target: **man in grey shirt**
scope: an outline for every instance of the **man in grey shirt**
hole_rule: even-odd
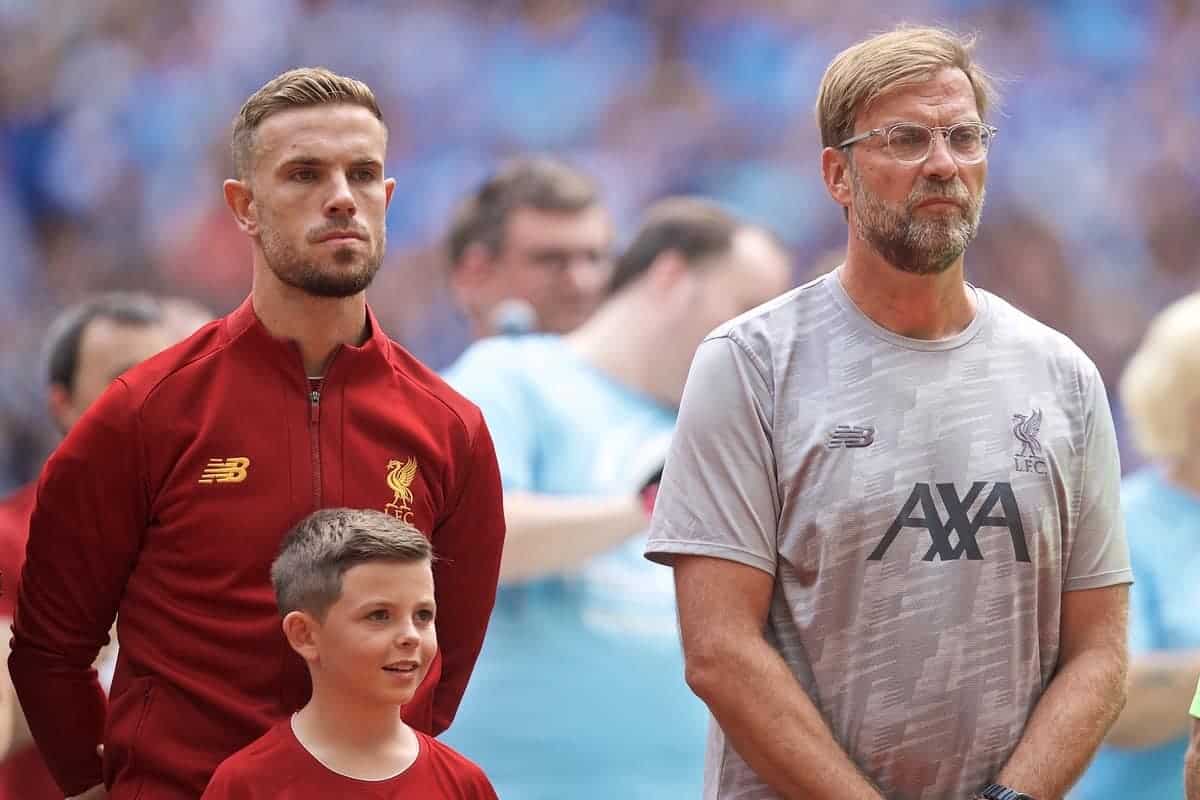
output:
[[[1118,502],[1119,463],[1110,412],[1096,367],[1070,340],[964,280],[963,254],[977,229],[983,204],[988,150],[996,131],[983,120],[993,97],[988,75],[971,60],[972,41],[935,29],[901,28],[854,45],[836,57],[823,77],[817,108],[824,145],[820,163],[827,190],[848,216],[846,261],[836,270],[726,324],[708,337],[693,362],[652,524],[646,556],[673,566],[688,682],[714,715],[706,761],[705,797],[723,800],[933,800],[1061,798],[1088,762],[1124,702],[1127,584],[1132,581]]]

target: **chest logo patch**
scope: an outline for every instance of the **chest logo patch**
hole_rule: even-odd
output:
[[[225,483],[240,483],[247,479],[250,459],[246,457],[232,457],[230,458],[212,458],[207,463],[198,482],[202,484]]]
[[[843,424],[835,427],[828,435],[825,446],[829,449],[848,448],[858,448],[870,446],[874,442],[875,430],[874,426],[856,426]]]
[[[1041,475],[1048,474],[1047,460],[1043,456],[1043,447],[1038,438],[1043,419],[1043,411],[1034,407],[1028,415],[1019,413],[1013,415],[1013,433],[1021,450],[1014,457],[1014,467],[1017,472],[1033,473]]]
[[[411,487],[417,473],[418,465],[416,458],[411,456],[404,461],[393,459],[388,462],[387,485],[394,493],[393,499],[384,508],[385,512],[405,522],[412,523],[412,516],[411,505],[414,498]]]

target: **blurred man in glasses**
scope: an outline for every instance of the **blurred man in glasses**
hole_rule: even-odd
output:
[[[1132,580],[1119,507],[1117,446],[1103,385],[1093,364],[1072,342],[964,279],[964,255],[981,221],[990,146],[997,133],[984,119],[994,104],[990,78],[972,59],[973,41],[939,29],[901,27],[840,52],[824,74],[817,101],[823,183],[849,223],[845,260],[837,269],[715,330],[696,351],[655,507],[646,556],[673,566],[687,680],[712,713],[705,782],[705,799],[924,800],[1062,798],[1094,753],[1124,702],[1126,586]]]
[[[544,156],[519,158],[504,165],[459,204],[446,239],[451,288],[456,302],[468,319],[473,337],[534,332],[568,334],[589,317],[603,299],[612,273],[612,224],[592,179],[567,163]]]

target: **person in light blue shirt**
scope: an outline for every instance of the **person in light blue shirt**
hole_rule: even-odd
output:
[[[1200,494],[1200,292],[1173,303],[1156,318],[1122,378],[1121,392],[1138,445],[1152,463],[1123,482],[1122,499],[1135,583],[1131,589],[1129,690],[1126,706],[1099,753],[1070,796],[1071,800],[1163,800],[1184,797],[1183,766],[1191,723],[1188,711],[1200,670]]]
[[[641,557],[648,516],[692,354],[708,330],[788,289],[790,274],[786,257],[771,237],[706,201],[676,197],[654,206],[614,268],[608,298],[582,326],[565,336],[537,334],[483,339],[468,349],[446,374],[447,380],[482,408],[495,442],[505,490],[507,533],[499,595],[483,650],[458,715],[443,740],[481,764],[504,800],[625,800],[698,797],[707,713],[684,683],[671,578]]]

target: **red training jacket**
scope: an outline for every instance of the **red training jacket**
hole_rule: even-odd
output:
[[[46,465],[41,478],[17,603],[10,671],[33,734],[61,788],[70,796],[104,780],[113,799],[195,800],[220,762],[302,706],[311,692],[307,668],[285,643],[268,573],[285,530],[318,507],[385,509],[428,532],[439,560],[434,564],[440,652],[404,716],[418,730],[439,734],[452,720],[481,646],[494,600],[504,533],[500,479],[491,440],[479,410],[388,337],[368,310],[371,335],[362,347],[343,346],[335,353],[317,390],[309,385],[296,344],[274,339],[258,321],[249,298],[239,309],[121,376],[79,420]],[[110,697],[107,704],[91,665],[116,615],[120,650]],[[105,743],[103,766],[94,750]]]

